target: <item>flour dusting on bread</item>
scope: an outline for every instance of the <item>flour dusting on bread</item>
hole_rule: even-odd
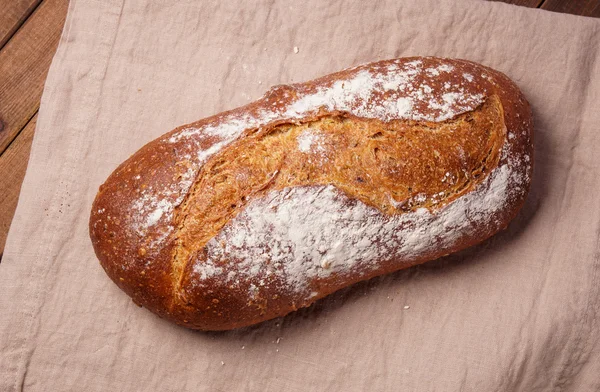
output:
[[[308,128],[299,135],[297,139],[298,146],[298,150],[304,153],[314,153],[323,152],[326,150],[322,144],[322,137],[319,133],[319,129]]]
[[[397,119],[438,122],[446,120],[468,111],[473,110],[483,102],[484,93],[468,93],[461,82],[445,84],[433,94],[431,86],[441,73],[454,71],[454,67],[443,64],[433,68],[424,68],[421,60],[391,65],[381,72],[369,70],[361,70],[352,78],[336,81],[330,86],[323,86],[313,93],[304,95],[290,105],[284,116],[292,118],[302,116],[324,106],[328,111],[345,111],[363,118],[376,118],[386,121]]]
[[[172,232],[174,228],[171,224],[174,208],[180,204],[191,187],[198,171],[190,167],[185,171],[181,172],[178,181],[157,190],[153,186],[139,190],[139,197],[130,205],[131,217],[131,225],[133,230],[139,237],[144,239],[143,248],[152,252],[156,250]],[[140,176],[137,180],[143,180]]]
[[[475,92],[467,86],[478,82],[477,78],[471,75],[455,78],[456,82],[439,85],[438,78],[440,74],[453,72],[455,68],[436,59],[429,58],[427,67],[421,60],[406,62],[399,59],[384,67],[371,69],[366,66],[355,67],[349,77],[316,88],[293,85],[296,97],[290,104],[283,107],[275,107],[271,110],[262,110],[255,115],[233,116],[222,120],[219,125],[209,125],[201,128],[187,127],[170,136],[166,141],[173,143],[206,134],[215,136],[227,141],[233,141],[249,128],[264,126],[272,121],[282,119],[299,119],[324,108],[330,111],[339,111],[348,112],[363,118],[377,118],[384,121],[395,119],[440,122],[475,109],[483,102],[485,95],[481,88]],[[434,90],[432,86],[439,87]]]
[[[187,143],[199,145],[197,140],[213,136],[219,140],[206,149],[198,147],[197,157],[192,157],[195,168],[194,176],[204,162],[241,136],[247,129],[263,127],[271,122],[285,119],[293,121],[322,110],[347,112],[362,118],[374,118],[386,121],[398,119],[440,122],[477,108],[485,99],[485,89],[472,87],[483,78],[467,73],[456,74],[455,83],[440,84],[438,79],[441,74],[449,74],[455,71],[455,67],[433,58],[405,61],[400,59],[378,67],[359,66],[352,69],[347,77],[316,88],[293,84],[295,98],[288,105],[272,105],[271,110],[261,110],[252,114],[232,114],[216,122],[199,128],[192,126],[184,128],[164,139],[168,143]],[[148,189],[148,196],[133,203],[133,211],[144,217],[150,214],[164,222],[172,221],[172,212],[182,200],[178,199],[169,205],[158,205],[156,200],[163,200],[173,189]],[[143,234],[156,220],[136,219],[136,229]],[[305,135],[299,142],[299,149],[308,151],[308,147],[317,136]],[[182,187],[178,191],[187,192],[189,187]],[[318,152],[318,143],[313,151]]]
[[[448,251],[462,238],[485,222],[498,223],[491,218],[520,195],[527,178],[516,171],[515,162],[510,161],[496,169],[473,191],[435,212],[422,208],[412,212],[390,217],[357,200],[349,198],[333,186],[297,187],[270,192],[266,197],[254,201],[224,227],[222,231],[206,245],[207,254],[205,259],[195,261],[193,272],[198,276],[197,282],[201,287],[206,278],[220,279],[234,285],[241,278],[266,281],[273,274],[288,288],[302,294],[307,301],[315,290],[310,283],[334,273],[339,276],[355,273],[367,273],[378,269],[382,264],[392,260],[401,261],[408,265],[416,259]],[[222,270],[216,271],[214,265],[220,265]],[[236,270],[234,276],[227,273]]]

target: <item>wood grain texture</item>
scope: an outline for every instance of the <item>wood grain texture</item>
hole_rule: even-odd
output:
[[[24,177],[27,165],[37,119],[37,113],[28,123],[18,136],[0,157],[0,189],[3,189],[0,193],[0,259],[3,252],[6,239],[9,227],[16,208],[22,181]]]
[[[600,0],[545,0],[540,8],[551,11],[566,13],[583,16],[600,17]]]
[[[2,153],[38,110],[44,84],[50,64],[58,43],[66,15],[69,0],[45,0],[35,11],[0,51],[0,120],[3,124],[0,134],[0,153]]]
[[[0,0],[0,48],[2,48],[15,32],[29,16],[34,9],[38,6],[41,0]]]

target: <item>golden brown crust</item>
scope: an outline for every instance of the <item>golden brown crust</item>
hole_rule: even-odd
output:
[[[432,58],[407,58],[368,64],[302,84],[275,87],[255,103],[181,127],[146,145],[120,166],[101,187],[91,211],[90,234],[97,256],[109,276],[139,304],[166,318],[191,328],[211,330],[238,328],[283,315],[353,283],[454,252],[477,243],[505,227],[523,205],[529,186],[533,162],[532,123],[529,106],[516,86],[505,75],[469,61]],[[341,219],[338,211],[353,212],[353,219],[338,233],[346,249],[356,249],[357,233],[365,227],[378,229],[361,234],[370,244],[364,250],[338,253],[322,248],[332,240],[324,235],[288,240],[265,240],[265,233],[249,239],[251,231],[261,227],[265,209],[284,209],[287,202],[294,212],[276,212],[267,234],[289,233],[284,220],[307,219],[301,212]],[[404,163],[412,153],[416,157],[403,166],[407,173],[391,175],[391,163],[376,159],[340,172],[339,165],[363,153],[350,154],[348,140],[363,140],[381,132],[385,140],[365,143],[363,152],[375,148]],[[301,162],[314,140],[313,134],[306,143],[299,139],[311,127],[320,129],[318,137],[327,136],[330,143],[318,147],[329,153],[327,162],[318,167]],[[461,171],[479,176],[465,181],[461,193],[455,190]],[[314,243],[321,252],[312,258],[301,255]],[[449,148],[464,146],[466,159],[460,160]],[[315,230],[332,228],[328,220],[315,220]],[[436,168],[457,178],[448,183]],[[418,230],[439,230],[438,236],[427,236]],[[284,251],[273,249],[275,243],[296,249]],[[352,183],[363,173],[372,180]],[[440,159],[425,148],[434,144]],[[398,135],[409,136],[410,143],[393,137]],[[308,231],[300,220],[295,229]],[[387,190],[395,196],[386,204]],[[232,173],[246,179],[232,181]],[[431,197],[445,191],[438,199]]]

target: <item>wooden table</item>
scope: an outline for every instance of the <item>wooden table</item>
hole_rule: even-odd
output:
[[[0,0],[0,261],[2,256],[7,233],[17,204],[20,189],[26,169],[37,118],[43,87],[52,58],[56,50],[67,12],[68,0]],[[580,15],[600,17],[600,0],[500,0],[505,2],[524,6]]]

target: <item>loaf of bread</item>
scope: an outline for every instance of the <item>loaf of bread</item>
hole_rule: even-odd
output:
[[[416,57],[377,62],[345,70],[306,83],[277,86],[253,103],[176,129],[147,144],[116,169],[99,190],[91,211],[90,234],[97,256],[109,277],[138,304],[185,327],[204,330],[223,330],[242,327],[284,315],[354,283],[431,260],[478,243],[505,228],[524,203],[529,188],[533,162],[533,128],[530,107],[515,84],[501,73],[473,62],[429,57]]]

